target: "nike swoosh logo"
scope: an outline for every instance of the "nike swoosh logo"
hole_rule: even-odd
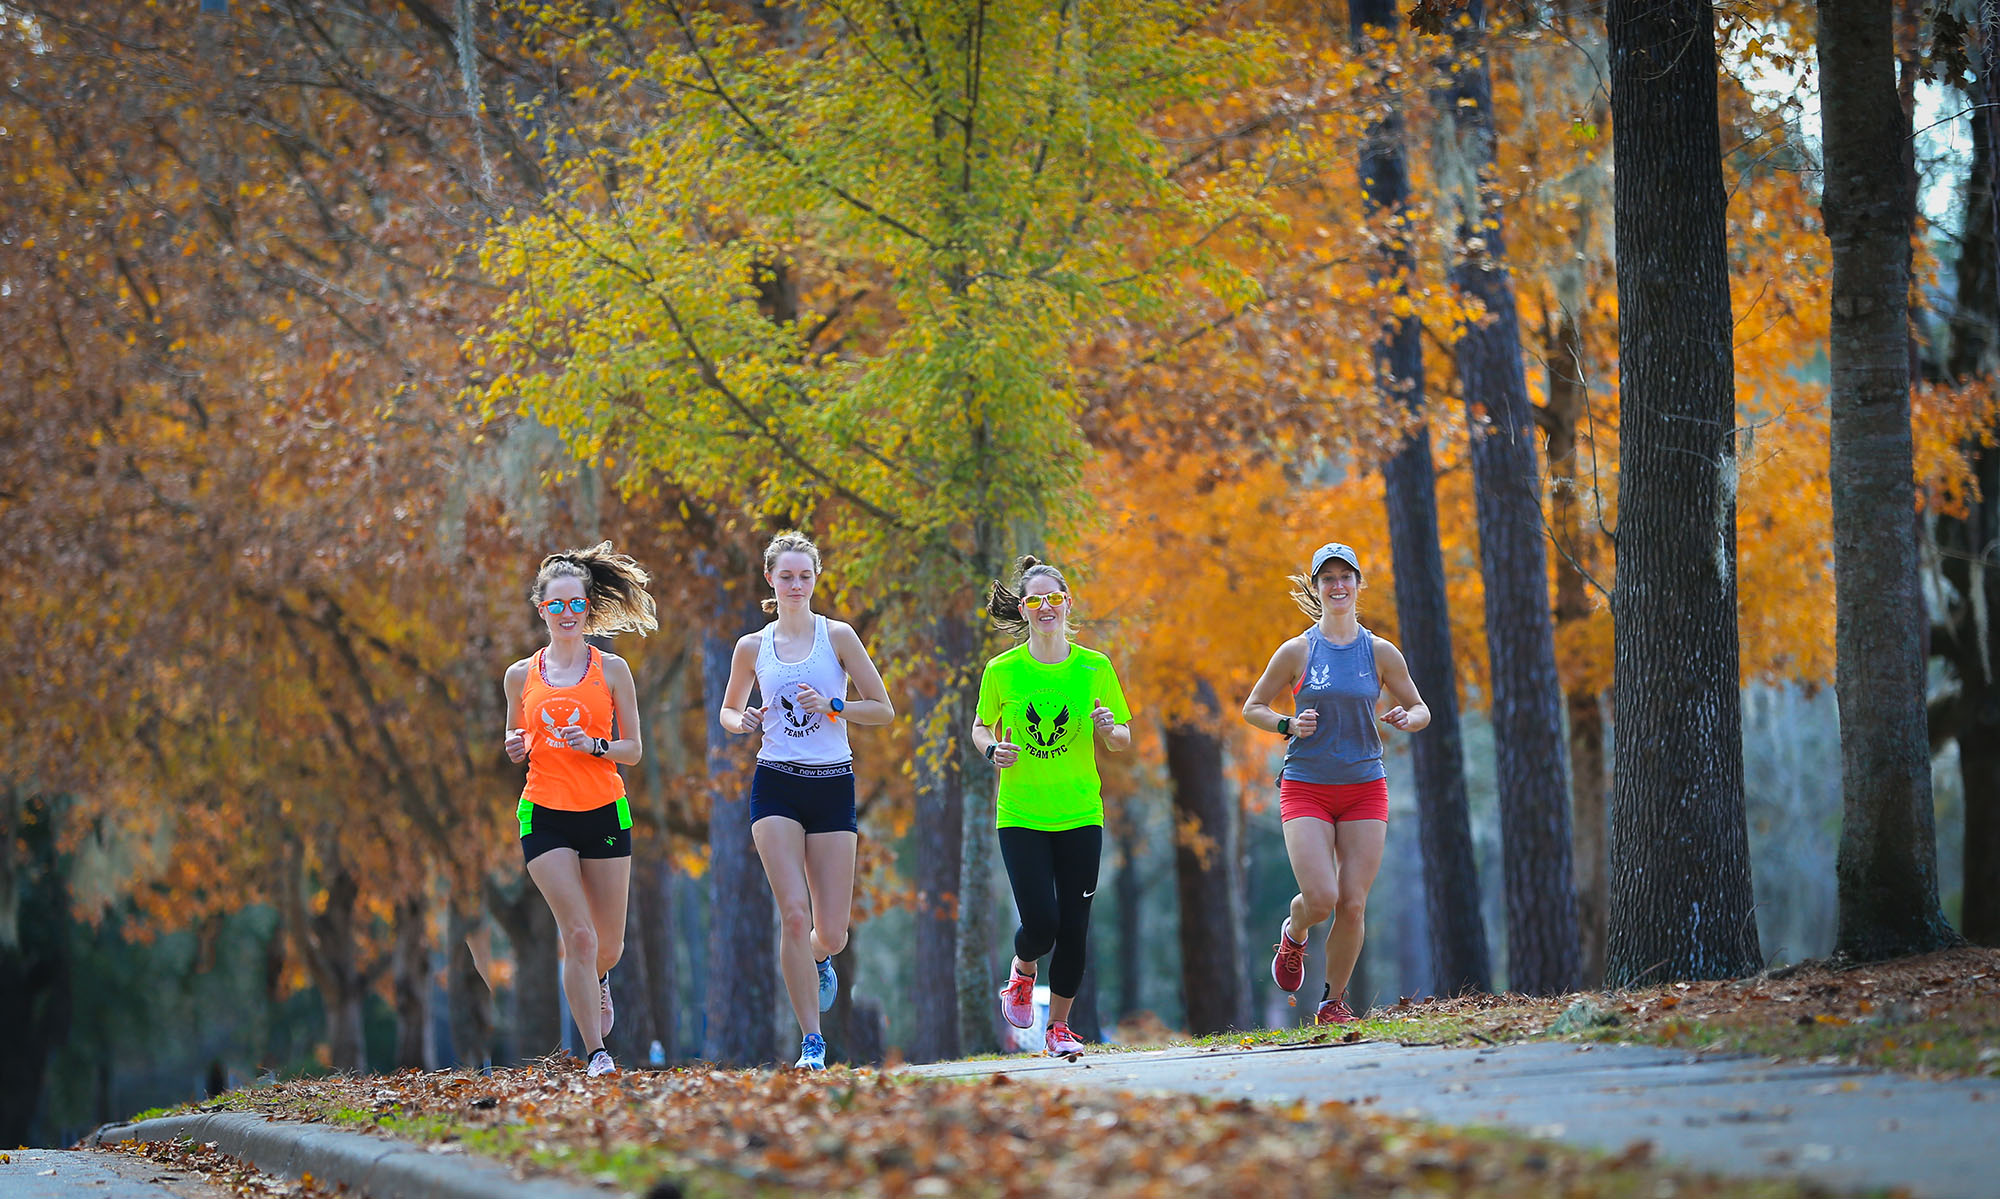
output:
[[[1096,890],[1094,890],[1084,892],[1082,898],[1090,898],[1094,896]]]

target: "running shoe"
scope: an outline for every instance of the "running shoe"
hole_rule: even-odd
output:
[[[826,1045],[822,1035],[815,1033],[807,1033],[803,1039],[801,1055],[795,1065],[795,1069],[812,1070],[825,1070]]]
[[[1356,1022],[1359,1018],[1345,1001],[1344,991],[1341,996],[1325,998],[1319,1003],[1315,1016],[1315,1025],[1332,1025]]]
[[[1287,931],[1290,922],[1288,918],[1281,923],[1280,940],[1274,947],[1272,970],[1274,981],[1281,990],[1289,993],[1296,992],[1302,984],[1306,945],[1302,942],[1292,940]]]
[[[606,1049],[600,1048],[591,1055],[587,1068],[587,1077],[597,1077],[618,1072],[617,1068],[612,1057]]]
[[[601,1026],[600,1037],[608,1037],[614,1025],[614,1009],[612,995],[608,985],[608,972],[600,977],[600,996]]]
[[[838,979],[830,959],[816,960],[819,1011],[823,1013],[830,1010],[838,996]]]
[[[1003,1015],[1009,1024],[1020,1029],[1030,1029],[1034,1023],[1034,1007],[1033,994],[1036,980],[1034,975],[1025,975],[1015,970],[999,994]]]
[[[1085,1045],[1076,1038],[1065,1022],[1051,1022],[1044,1037],[1047,1056],[1064,1057],[1073,1057],[1085,1051]]]

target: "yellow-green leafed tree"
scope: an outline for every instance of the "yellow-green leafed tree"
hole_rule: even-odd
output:
[[[1251,221],[1273,219],[1261,197],[1270,156],[1184,182],[1190,139],[1158,136],[1151,115],[1255,82],[1280,56],[1260,33],[1214,30],[1205,4],[1159,3],[1118,10],[1057,3],[921,0],[759,8],[760,22],[668,0],[577,30],[626,96],[648,97],[639,121],[582,131],[590,153],[550,140],[547,201],[497,224],[484,246],[484,265],[510,296],[470,349],[489,371],[482,395],[490,410],[516,408],[556,429],[581,460],[614,459],[629,490],[662,481],[764,517],[812,521],[839,543],[845,586],[898,613],[903,648],[939,657],[936,698],[919,703],[918,819],[919,977],[950,979],[957,954],[958,1031],[942,988],[914,1005],[942,1022],[918,1032],[919,1057],[991,1045],[990,779],[968,788],[968,690],[985,649],[970,599],[1015,553],[1071,526],[1086,456],[1070,354],[1109,323],[1167,317],[1182,303],[1242,303],[1254,290],[1232,254]]]

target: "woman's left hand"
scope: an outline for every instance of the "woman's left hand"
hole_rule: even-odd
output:
[[[595,747],[595,739],[590,737],[580,725],[569,725],[558,731],[570,749],[585,753],[591,753]]]
[[[1101,700],[1095,700],[1092,715],[1092,720],[1097,733],[1108,733],[1117,725],[1117,719],[1114,712],[1103,705]]]
[[[831,713],[830,700],[819,693],[809,685],[801,684],[797,692],[796,705],[806,711],[822,714]]]

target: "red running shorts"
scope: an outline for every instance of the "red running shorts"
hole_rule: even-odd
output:
[[[1386,779],[1350,784],[1322,784],[1283,779],[1280,783],[1281,822],[1306,817],[1333,823],[1356,820],[1388,820],[1388,797]]]

